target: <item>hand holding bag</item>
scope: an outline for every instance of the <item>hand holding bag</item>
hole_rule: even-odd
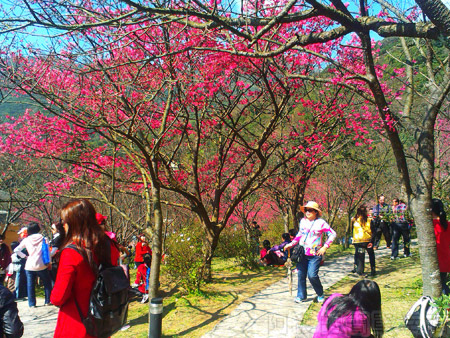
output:
[[[299,243],[293,248],[291,256],[291,261],[295,263],[300,263],[304,258],[305,254],[305,250],[303,246]]]

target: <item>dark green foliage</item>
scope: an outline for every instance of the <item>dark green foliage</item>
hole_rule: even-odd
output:
[[[255,255],[252,251],[251,243],[247,242],[245,233],[243,229],[236,230],[229,228],[222,232],[219,244],[215,252],[217,256],[225,258],[235,258],[242,267],[249,269],[253,269],[258,267],[259,256]]]

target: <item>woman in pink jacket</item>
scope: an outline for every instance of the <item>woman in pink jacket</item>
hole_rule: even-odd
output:
[[[27,257],[22,252],[25,247],[28,253],[28,254],[25,266],[25,272],[27,283],[28,303],[30,307],[36,307],[35,289],[36,279],[37,275],[41,279],[44,285],[45,301],[45,305],[50,305],[50,296],[52,289],[51,277],[48,269],[48,265],[44,264],[42,252],[42,244],[44,237],[39,233],[40,227],[38,223],[30,222],[27,228],[28,236],[22,240],[18,246],[14,250],[17,255],[22,258]]]
[[[298,235],[292,241],[284,247],[284,250],[290,249],[299,243],[305,248],[305,257],[301,262],[297,263],[298,277],[298,287],[297,296],[295,302],[303,302],[307,300],[306,281],[307,276],[317,295],[317,301],[323,304],[324,298],[324,293],[322,284],[318,276],[319,267],[323,256],[335,238],[337,233],[320,217],[322,213],[317,203],[313,201],[309,201],[306,205],[301,207],[302,212],[306,215],[300,222]],[[328,239],[323,245],[322,238],[324,233],[328,233]]]

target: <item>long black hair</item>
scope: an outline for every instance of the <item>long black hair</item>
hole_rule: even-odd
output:
[[[367,209],[366,205],[363,204],[358,207],[355,218],[357,221],[359,218],[363,221],[362,222],[361,226],[362,225],[366,223],[367,223],[368,216]]]
[[[448,224],[446,217],[446,211],[445,213],[443,202],[439,199],[432,199],[432,212],[438,216],[439,218],[441,227],[445,230],[443,231],[447,230]]]
[[[353,318],[357,308],[366,315],[369,320],[372,331],[375,337],[380,337],[384,334],[384,329],[381,312],[381,295],[379,287],[376,282],[369,280],[362,280],[355,284],[348,295],[334,298],[327,306],[325,313],[328,314],[327,326],[328,330],[338,318],[351,314]]]

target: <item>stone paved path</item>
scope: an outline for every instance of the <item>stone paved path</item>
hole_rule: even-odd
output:
[[[289,294],[287,278],[283,279],[243,302],[225,318],[215,326],[213,330],[203,336],[202,338],[249,337],[249,338],[272,337],[283,337],[308,338],[313,336],[314,327],[300,326],[301,321],[310,304],[316,296],[312,287],[307,280],[308,301],[300,304],[294,302],[297,290],[297,274],[293,274],[293,285],[292,296]],[[326,261],[319,271],[319,276],[325,290],[346,276],[353,268],[353,254],[333,260]],[[389,255],[391,250],[384,248],[376,251],[376,256]]]
[[[44,298],[37,298],[37,308],[29,308],[27,300],[22,300],[17,302],[20,317],[24,325],[24,332],[23,337],[30,338],[49,338],[53,337],[59,308],[52,306],[44,306]]]
[[[293,301],[297,290],[297,276],[294,272],[292,296],[289,294],[287,278],[275,283],[264,290],[243,302],[229,315],[215,326],[213,330],[203,336],[203,338],[250,337],[254,338],[267,337],[292,337],[305,338],[312,337],[315,327],[299,326],[301,321],[310,304],[314,300],[315,294],[308,281],[307,288],[309,293],[308,302],[298,304]],[[18,301],[19,315],[24,324],[25,330],[23,337],[32,338],[52,338],[55,329],[58,310],[56,306],[43,306],[44,300],[37,298],[37,308],[29,308],[27,301]],[[319,274],[325,290],[347,275],[351,271],[353,264],[353,254],[336,259],[327,261],[320,269]],[[384,248],[375,252],[377,256],[390,254],[390,250]]]

